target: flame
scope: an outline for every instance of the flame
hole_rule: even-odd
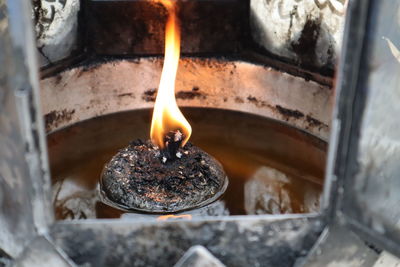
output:
[[[181,215],[167,215],[159,216],[157,219],[157,221],[165,221],[171,219],[190,219],[188,220],[192,219],[192,215],[188,214],[185,214]]]
[[[167,9],[169,14],[168,16],[165,33],[165,56],[163,68],[157,96],[155,103],[151,125],[150,137],[154,144],[161,148],[165,148],[164,138],[168,132],[179,130],[184,134],[185,138],[181,145],[184,146],[190,137],[192,129],[189,123],[180,110],[176,102],[175,95],[175,83],[180,55],[180,35],[179,22],[176,13],[176,8],[175,1],[171,0],[159,0]]]

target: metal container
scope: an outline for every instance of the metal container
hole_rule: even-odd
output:
[[[398,91],[397,70],[399,66],[397,5],[386,1],[352,1],[347,4],[346,26],[342,46],[339,31],[333,27],[343,25],[346,2],[337,0],[319,1],[268,1],[261,7],[259,1],[204,1],[182,2],[182,10],[197,15],[198,22],[189,16],[187,28],[193,30],[200,21],[205,25],[194,38],[204,35],[214,26],[201,18],[213,4],[224,15],[222,22],[228,27],[226,40],[234,40],[226,47],[215,41],[205,48],[203,42],[183,43],[186,52],[177,81],[177,90],[183,96],[191,95],[193,86],[201,89],[191,97],[182,97],[177,100],[181,106],[222,108],[243,111],[279,120],[330,141],[322,210],[315,214],[261,215],[220,217],[166,222],[162,221],[94,220],[64,222],[54,221],[50,198],[50,183],[45,134],[80,121],[116,112],[153,106],[151,90],[157,87],[161,65],[159,46],[161,33],[145,37],[139,34],[134,41],[123,38],[120,47],[110,47],[101,43],[121,34],[128,25],[136,25],[135,32],[146,17],[137,10],[148,10],[153,4],[146,1],[61,1],[35,0],[33,11],[27,1],[17,0],[5,2],[0,0],[0,160],[0,261],[21,266],[72,266],[77,265],[98,266],[144,266],[173,265],[189,250],[177,266],[189,266],[192,259],[232,266],[321,266],[331,263],[348,266],[371,266],[382,249],[399,255],[397,163],[398,159],[396,118]],[[105,7],[122,12],[123,17],[132,15],[136,20],[111,31],[102,17]],[[337,52],[333,47],[343,47],[333,89],[332,84]],[[31,18],[34,14],[39,48],[36,48]],[[274,33],[267,26],[271,19],[278,22]],[[38,73],[37,51],[41,54],[41,80]],[[198,248],[188,249],[201,244],[208,252]],[[288,24],[289,36],[283,38]],[[365,242],[380,249],[372,250]],[[301,18],[303,13],[308,15],[306,21]],[[153,26],[163,21],[153,20]]]

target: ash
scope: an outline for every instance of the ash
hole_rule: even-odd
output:
[[[206,205],[220,197],[227,187],[228,180],[220,163],[208,154],[189,142],[183,148],[175,146],[173,149],[161,150],[149,141],[138,140],[130,143],[126,148],[119,151],[104,168],[100,182],[100,187],[103,199],[109,204],[127,210],[135,210],[156,213],[176,212]]]

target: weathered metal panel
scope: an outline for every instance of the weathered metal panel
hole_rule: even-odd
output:
[[[365,242],[349,229],[338,225],[333,225],[326,228],[304,262],[302,266],[307,267],[335,266],[358,267],[369,267],[373,266],[377,259],[379,254],[368,246]]]
[[[350,1],[349,6],[349,14],[344,37],[344,51],[337,82],[338,102],[333,121],[327,180],[324,202],[335,219],[344,224],[350,225],[354,231],[376,246],[400,255],[400,211],[399,207],[400,197],[400,144],[400,133],[398,129],[398,119],[400,96],[399,74],[400,70],[400,53],[398,48],[400,44],[400,30],[399,19],[400,3],[387,0],[371,1]]]
[[[197,245],[190,248],[174,266],[175,267],[200,267],[204,266],[215,267],[227,267],[223,264],[216,258],[205,248],[203,246]]]
[[[385,233],[384,223],[394,226],[400,222],[400,211],[399,207],[400,199],[400,132],[398,127],[399,123],[400,105],[400,23],[399,19],[400,3],[386,0],[377,2],[372,0],[371,11],[371,19],[368,24],[366,39],[370,42],[364,53],[362,64],[364,67],[358,89],[368,91],[366,99],[360,132],[359,147],[357,155],[358,170],[349,186],[354,193],[355,199],[345,198],[349,201],[355,200],[360,209],[357,214],[365,224],[371,226],[375,231]],[[400,232],[398,236],[400,242]],[[400,227],[396,228],[400,231]]]
[[[66,257],[62,251],[60,251],[55,247],[52,244],[49,240],[42,236],[38,236],[40,237],[35,238],[24,251],[18,259],[14,262],[13,266],[18,267],[76,267],[76,265]]]
[[[0,247],[9,254],[14,255],[22,251],[23,246],[34,234],[33,216],[31,208],[27,203],[29,202],[30,187],[25,184],[29,184],[28,177],[28,171],[24,162],[24,150],[20,128],[18,124],[18,116],[15,96],[13,91],[10,87],[9,78],[10,69],[14,69],[13,63],[11,58],[12,52],[11,42],[9,34],[9,29],[8,14],[5,0],[1,0],[0,5],[0,67],[0,155],[0,230]]]
[[[250,17],[251,33],[254,41],[271,54],[278,56],[292,63],[297,64],[304,68],[311,69],[321,72],[334,69],[340,52],[347,0],[251,0],[250,3]]]
[[[164,54],[164,47],[165,24],[167,16],[166,9],[159,3],[155,1],[143,0],[89,0],[87,7],[88,37],[87,39],[89,50],[99,55],[131,55]],[[178,1],[179,16],[181,23],[182,53],[220,53],[224,54],[238,51],[242,45],[242,41],[247,34],[246,30],[247,12],[246,1],[235,0],[213,1],[205,1]]]
[[[90,219],[84,222],[64,223],[56,223],[50,232],[55,244],[65,251],[68,256],[77,264],[87,264],[91,266],[173,266],[189,248],[195,245],[202,245],[223,263],[228,266],[292,266],[298,257],[304,257],[317,239],[323,228],[323,224],[318,216],[311,216],[289,215],[287,216],[241,216],[218,219],[166,222],[132,221],[125,221],[107,220],[94,222]]]
[[[343,206],[344,213],[348,216],[351,224],[355,226],[370,239],[374,241],[381,246],[395,252],[400,256],[400,211],[399,207],[400,199],[400,136],[398,115],[400,111],[400,80],[399,76],[400,70],[400,23],[399,19],[400,3],[387,0],[382,1],[370,1],[370,6],[365,38],[368,42],[363,51],[359,80],[357,88],[364,97],[362,120],[359,130],[360,134],[357,149],[354,154],[356,162],[352,175],[346,178]]]
[[[30,7],[29,2],[16,0],[6,2],[1,0],[0,5],[0,110],[0,242],[0,248],[13,257],[18,255],[26,244],[39,232],[44,231],[51,220],[51,211],[48,206],[49,181],[42,119],[41,114],[37,109],[38,105],[38,84],[34,48],[34,41],[30,18]]]
[[[81,48],[81,39],[79,35],[78,20],[81,7],[80,0],[33,0],[33,6],[37,44],[40,62],[40,66],[44,66],[51,65],[72,55],[79,53],[79,49]]]
[[[180,62],[176,84],[177,101],[180,106],[221,108],[251,113],[276,119],[307,131],[325,140],[329,137],[331,111],[334,101],[334,93],[329,87],[264,66],[241,61],[214,59],[190,58],[183,58]],[[158,85],[163,61],[159,58],[143,58],[134,60],[115,60],[107,62],[90,63],[86,66],[73,68],[41,81],[43,105],[43,111],[46,118],[46,129],[50,132],[83,120],[106,114],[141,108],[153,108],[156,89]],[[199,90],[193,94],[192,88]]]

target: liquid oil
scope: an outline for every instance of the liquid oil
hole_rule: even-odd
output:
[[[229,186],[222,199],[230,215],[296,213],[305,213],[319,211],[319,199],[322,189],[326,156],[326,143],[312,135],[283,123],[263,117],[235,111],[199,108],[182,108],[183,112],[191,124],[193,131],[190,141],[210,154],[220,161],[229,178]],[[96,190],[103,167],[118,150],[126,146],[131,141],[139,138],[145,140],[149,138],[149,130],[152,110],[146,109],[108,115],[81,122],[59,130],[48,135],[48,146],[53,187],[53,198],[55,212],[57,220],[70,219],[103,218],[119,218],[124,213],[99,201]]]

